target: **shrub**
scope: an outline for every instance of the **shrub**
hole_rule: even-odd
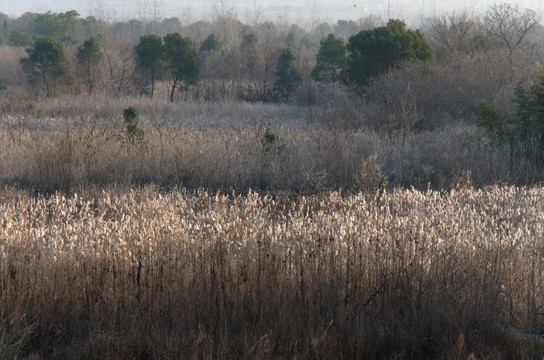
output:
[[[479,125],[488,132],[492,140],[500,142],[507,140],[511,142],[515,142],[524,141],[533,138],[539,141],[540,145],[544,145],[544,73],[540,73],[528,90],[520,82],[515,89],[514,106],[514,110],[513,114],[509,116],[504,114],[490,103],[485,101],[481,102],[478,109],[478,117]]]
[[[268,149],[278,144],[278,138],[276,134],[272,132],[270,128],[268,127],[265,132],[262,138],[262,140],[263,148]]]
[[[479,103],[478,110],[478,122],[481,127],[486,130],[487,133],[490,138],[495,141],[501,142],[504,140],[506,128],[507,128],[508,118],[495,107],[490,103],[484,100]]]
[[[125,138],[127,142],[133,145],[137,143],[142,143],[144,139],[144,131],[138,128],[138,122],[137,118],[139,113],[135,107],[129,107],[123,110],[123,116],[124,118],[123,125],[125,133]]]
[[[520,82],[515,90],[514,109],[512,115],[506,115],[491,104],[487,102],[481,102],[478,111],[478,122],[480,127],[486,131],[491,143],[498,144],[507,144],[510,148],[511,155],[515,158],[524,158],[534,166],[541,168],[543,161],[542,151],[544,150],[544,72],[536,78],[531,86],[527,90]]]

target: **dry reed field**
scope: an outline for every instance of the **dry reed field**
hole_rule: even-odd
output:
[[[275,192],[318,193],[325,190],[351,189],[356,190],[375,190],[377,185],[387,183],[390,188],[415,186],[419,190],[452,188],[469,174],[471,183],[478,187],[499,183],[528,185],[544,181],[542,161],[531,159],[523,155],[523,149],[513,149],[507,144],[488,146],[476,126],[459,122],[433,130],[385,133],[373,130],[367,126],[356,128],[342,125],[345,119],[360,116],[364,123],[364,112],[350,112],[340,107],[317,106],[311,109],[294,105],[198,102],[173,104],[156,100],[128,98],[112,99],[97,96],[44,99],[34,102],[17,99],[0,101],[0,184],[14,184],[46,193],[91,185],[129,185],[157,184],[163,187],[207,188],[213,190],[247,192],[249,188]],[[123,109],[133,105],[139,112],[139,126],[145,134],[142,142],[128,142],[122,126]],[[264,140],[268,129],[275,137],[270,144]],[[533,144],[523,144],[529,148],[538,148]]]
[[[5,359],[209,359],[399,359],[403,358],[484,359],[535,359],[544,357],[544,189],[496,185],[479,190],[461,187],[450,191],[386,190],[363,193],[328,192],[307,196],[272,196],[253,192],[243,195],[197,190],[162,191],[149,185],[142,188],[111,187],[87,188],[75,193],[40,196],[10,186],[0,191],[0,358]]]
[[[441,13],[422,5],[421,15],[407,22],[393,18],[412,15],[400,8],[351,8],[362,15],[358,20],[333,20],[329,4],[323,9],[314,1],[292,24],[289,13],[268,16],[256,1],[246,4],[245,17],[223,0],[206,9],[179,8],[180,18],[161,12],[161,1],[138,1],[123,10],[104,7],[103,1],[88,1],[88,18],[76,12],[26,12],[17,18],[0,13],[0,236],[0,360],[236,360],[414,360],[544,360],[544,68],[540,64],[544,54],[543,16],[534,10],[507,3]]]

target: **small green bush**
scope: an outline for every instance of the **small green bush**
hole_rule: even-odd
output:
[[[268,127],[265,132],[263,136],[261,141],[264,148],[268,148],[277,145],[278,142],[278,138],[276,134],[272,132],[270,128]]]
[[[278,136],[278,135],[271,130],[268,126],[261,139],[261,143],[263,147],[263,152],[266,154],[277,154],[283,152],[285,149],[285,145],[282,140]]]
[[[142,143],[144,139],[144,131],[138,127],[138,110],[134,107],[129,107],[123,110],[123,115],[124,119],[123,126],[125,134],[125,138],[127,142],[133,145]]]
[[[516,156],[520,155],[534,165],[543,165],[544,135],[544,73],[541,73],[533,82],[533,83],[527,90],[521,82],[515,89],[514,106],[514,112],[510,115],[504,114],[490,103],[483,101],[479,104],[478,113],[478,120],[479,126],[487,132],[490,142],[498,145],[507,144]]]
[[[490,138],[494,141],[499,142],[503,142],[505,137],[505,133],[509,119],[503,114],[494,106],[490,103],[484,100],[479,103],[478,110],[478,120],[479,126],[485,130]]]

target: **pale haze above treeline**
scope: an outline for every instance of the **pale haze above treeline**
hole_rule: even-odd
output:
[[[491,0],[333,0],[210,0],[51,0],[0,0],[0,11],[15,18],[25,12],[63,12],[74,9],[82,16],[100,16],[107,20],[113,21],[131,18],[149,19],[157,16],[162,18],[175,17],[188,21],[200,20],[212,17],[218,13],[231,15],[241,19],[285,21],[303,24],[311,18],[315,20],[316,17],[325,22],[335,22],[340,19],[354,20],[370,14],[393,18],[401,18],[415,24],[422,18],[448,11],[465,9],[477,13],[485,12],[488,6],[498,1]],[[544,2],[537,0],[509,1],[523,8],[530,8],[540,13],[544,12]]]

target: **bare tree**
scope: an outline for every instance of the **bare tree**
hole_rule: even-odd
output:
[[[88,7],[89,15],[97,19],[100,25],[99,32],[105,32],[104,24],[113,22],[116,17],[116,10],[113,8],[107,9],[104,4],[104,0],[88,0]]]
[[[276,65],[279,49],[276,44],[268,39],[266,41],[258,46],[259,53],[258,60],[258,64],[259,84],[259,93],[261,100],[266,100],[272,80],[273,70]]]
[[[314,30],[321,20],[320,8],[320,4],[318,0],[312,0],[311,7],[311,9],[309,15],[310,28],[313,34]]]
[[[148,18],[148,7],[149,5],[147,1],[140,0],[136,0],[136,7],[139,18],[140,21],[144,23],[147,22]]]
[[[463,52],[470,50],[472,40],[477,32],[477,23],[473,16],[465,10],[459,13],[454,11],[446,13],[440,16],[434,16],[430,21],[428,31],[429,37],[435,48],[445,49],[448,53]]]
[[[484,19],[484,25],[487,32],[490,36],[494,37],[504,44],[511,53],[520,45],[528,33],[537,26],[541,18],[534,10],[526,9],[522,11],[518,5],[514,5],[507,3],[503,3],[490,6]]]
[[[161,7],[160,0],[153,0],[152,3],[152,19],[154,23],[155,24],[159,24],[162,19]]]
[[[102,49],[104,56],[103,66],[104,80],[103,86],[105,93],[120,96],[130,92],[130,85],[133,80],[131,77],[135,66],[132,46],[122,45],[124,46],[117,45],[111,42],[106,42]],[[133,84],[136,86],[139,84]]]
[[[382,16],[378,14],[371,14],[373,13],[363,16],[357,21],[358,25],[358,27],[355,32],[355,33],[359,31],[360,30],[371,30],[378,27],[383,26],[385,26],[388,20]]]
[[[247,23],[253,25],[251,26],[256,27],[260,20],[262,16],[262,3],[258,2],[257,0],[253,0],[250,4],[247,5],[246,13]]]

